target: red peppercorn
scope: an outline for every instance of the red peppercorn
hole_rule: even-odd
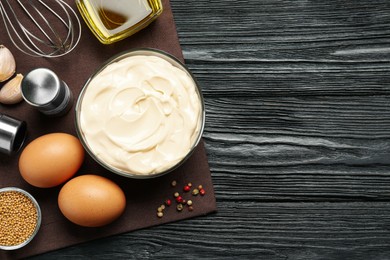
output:
[[[189,192],[191,189],[192,188],[188,185],[186,185],[185,187],[184,185],[183,191],[185,192]]]
[[[181,196],[177,196],[179,197],[176,197],[176,201],[177,203],[181,203],[183,199]]]
[[[206,192],[203,188],[199,190],[200,195],[202,195],[202,196],[206,194]]]
[[[168,198],[165,202],[166,207],[167,206],[170,206],[171,204],[171,200],[169,199]]]

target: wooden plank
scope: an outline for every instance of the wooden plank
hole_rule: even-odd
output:
[[[245,1],[208,1],[202,0],[188,4],[172,1],[173,8],[181,42],[187,63],[200,82],[206,96],[248,96],[337,95],[343,96],[358,95],[388,95],[390,83],[390,38],[390,3],[386,1],[333,2],[325,1]]]
[[[390,193],[390,115],[389,98],[382,96],[364,97],[270,98],[207,98],[206,103],[207,113],[206,129],[204,135],[214,182],[219,196],[234,193],[236,199],[281,200],[344,200],[363,199],[388,200]]]
[[[366,260],[368,255],[373,259],[383,259],[390,254],[390,233],[388,229],[390,222],[390,206],[388,202],[367,203],[363,202],[344,203],[267,203],[252,201],[237,201],[233,202],[219,201],[220,209],[218,213],[208,216],[121,235],[114,238],[109,238],[46,254],[38,259],[52,259],[64,255],[77,259],[89,258],[112,259],[116,258],[137,259],[193,259],[197,258],[210,259],[338,259],[347,259]]]

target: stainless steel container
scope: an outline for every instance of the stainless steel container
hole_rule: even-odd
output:
[[[70,109],[72,105],[72,94],[68,86],[61,80],[58,77],[53,71],[45,68],[40,68],[30,71],[23,79],[21,85],[22,96],[26,102],[37,109],[44,114],[50,116],[60,116],[66,114]]]
[[[27,126],[25,122],[3,114],[0,114],[0,152],[7,154],[12,154],[16,152],[20,149],[24,142],[27,132]]]

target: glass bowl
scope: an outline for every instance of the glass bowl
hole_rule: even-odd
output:
[[[161,15],[163,11],[163,6],[161,0],[156,0],[120,1],[84,0],[76,0],[76,4],[86,24],[101,43],[106,44],[110,44],[121,40],[141,30],[146,27]]]
[[[109,171],[128,178],[145,179],[161,176],[174,170],[186,161],[190,156],[198,144],[203,134],[205,119],[204,99],[200,88],[195,78],[185,65],[172,55],[160,50],[148,48],[143,48],[139,49],[131,49],[121,53],[113,57],[101,65],[86,82],[83,87],[78,98],[75,109],[75,123],[77,135],[88,154],[98,163]],[[116,80],[115,76],[110,75],[107,70],[113,71],[121,69],[129,73],[121,67],[118,68],[118,62],[125,60],[126,63],[129,57],[131,59],[137,58],[132,56],[147,56],[152,59],[159,58],[163,60],[163,69],[167,67],[171,68],[171,65],[173,65],[175,73],[163,70],[166,77],[168,82],[172,79],[176,78],[176,74],[180,75],[190,82],[190,86],[194,86],[194,89],[191,87],[191,98],[187,98],[193,103],[196,103],[196,111],[193,117],[190,112],[187,117],[182,120],[185,122],[189,122],[185,120],[191,120],[192,124],[196,125],[196,131],[191,132],[190,138],[185,147],[189,147],[189,149],[182,153],[181,156],[175,158],[181,158],[170,166],[168,162],[165,168],[160,170],[155,170],[144,173],[137,172],[129,168],[119,167],[113,164],[117,162],[111,163],[114,159],[105,159],[101,154],[110,149],[108,146],[106,147],[96,149],[94,145],[94,141],[89,141],[88,132],[99,131],[94,129],[102,129],[100,123],[100,115],[106,113],[111,113],[113,98],[109,99],[104,98],[102,104],[108,104],[101,106],[105,109],[100,110],[99,105],[96,105],[95,99],[90,99],[90,94],[85,94],[95,91],[101,87],[97,82],[105,81],[110,82]],[[160,67],[156,68],[147,66],[144,70],[138,71],[130,77],[127,73],[125,79],[144,74],[149,72],[152,73],[155,71],[161,72]],[[128,131],[121,135],[121,139],[116,140],[112,142],[125,142],[134,139],[141,134],[133,131],[133,133],[127,136]],[[111,133],[120,131],[116,128],[110,133],[107,129],[112,127],[107,124],[102,131],[108,132],[107,136],[109,136],[108,141],[104,141],[100,138],[97,138],[99,145],[112,141],[112,137]],[[136,99],[131,95],[126,96],[127,99],[121,100],[121,104],[134,102],[131,99]],[[111,90],[111,86],[114,85],[114,90],[119,84],[121,88],[123,86],[119,83],[110,83],[110,87],[102,87],[103,92],[109,89]],[[115,155],[125,153],[134,147],[128,148],[129,144],[126,148],[126,152],[122,149],[111,153]],[[84,119],[89,117],[88,113],[96,114],[93,121]],[[130,130],[139,128],[143,130],[149,128],[142,128],[138,125],[132,128],[125,128]],[[134,111],[135,103],[132,104],[127,106],[131,108],[129,109]],[[115,115],[115,117],[120,117],[121,121],[123,114],[130,114],[126,113],[120,112],[120,116]],[[92,108],[93,105],[98,110],[101,114],[95,112]],[[151,83],[150,84],[151,88],[156,89],[158,88]],[[176,84],[169,83],[169,89]],[[145,165],[143,157],[139,161]],[[169,145],[163,149],[170,149]],[[130,163],[127,159],[125,163],[130,164]],[[159,146],[158,151],[162,150]],[[135,159],[132,157],[131,160],[139,160]],[[146,89],[140,90],[146,92]],[[175,102],[180,103],[177,99]],[[172,87],[172,89],[176,91],[176,89]],[[101,120],[105,122],[105,118]],[[93,122],[88,124],[85,122]],[[154,164],[153,160],[150,164]],[[95,151],[100,149],[100,152]],[[142,155],[142,152],[137,153]],[[176,138],[183,138],[182,136]],[[149,150],[155,149],[154,147]],[[109,79],[104,77],[110,77]],[[192,123],[196,121],[198,123]],[[179,149],[182,149],[181,145]],[[109,68],[105,70],[108,66]]]
[[[41,210],[38,203],[33,196],[24,190],[14,187],[7,187],[5,188],[1,188],[0,191],[0,195],[1,193],[12,192],[16,192],[21,194],[25,196],[31,201],[35,208],[37,213],[37,219],[34,230],[28,238],[21,243],[16,245],[1,245],[0,243],[0,249],[5,250],[15,250],[23,247],[29,243],[36,235],[37,234],[41,224],[42,217]]]

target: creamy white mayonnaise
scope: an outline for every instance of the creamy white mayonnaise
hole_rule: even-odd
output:
[[[99,159],[113,167],[132,174],[149,175],[162,172],[174,166],[186,156],[197,140],[202,124],[202,104],[195,84],[191,77],[183,70],[176,67],[160,57],[139,55],[125,58],[108,66],[93,79],[86,88],[81,105],[80,114],[80,125],[82,133],[88,146]]]

